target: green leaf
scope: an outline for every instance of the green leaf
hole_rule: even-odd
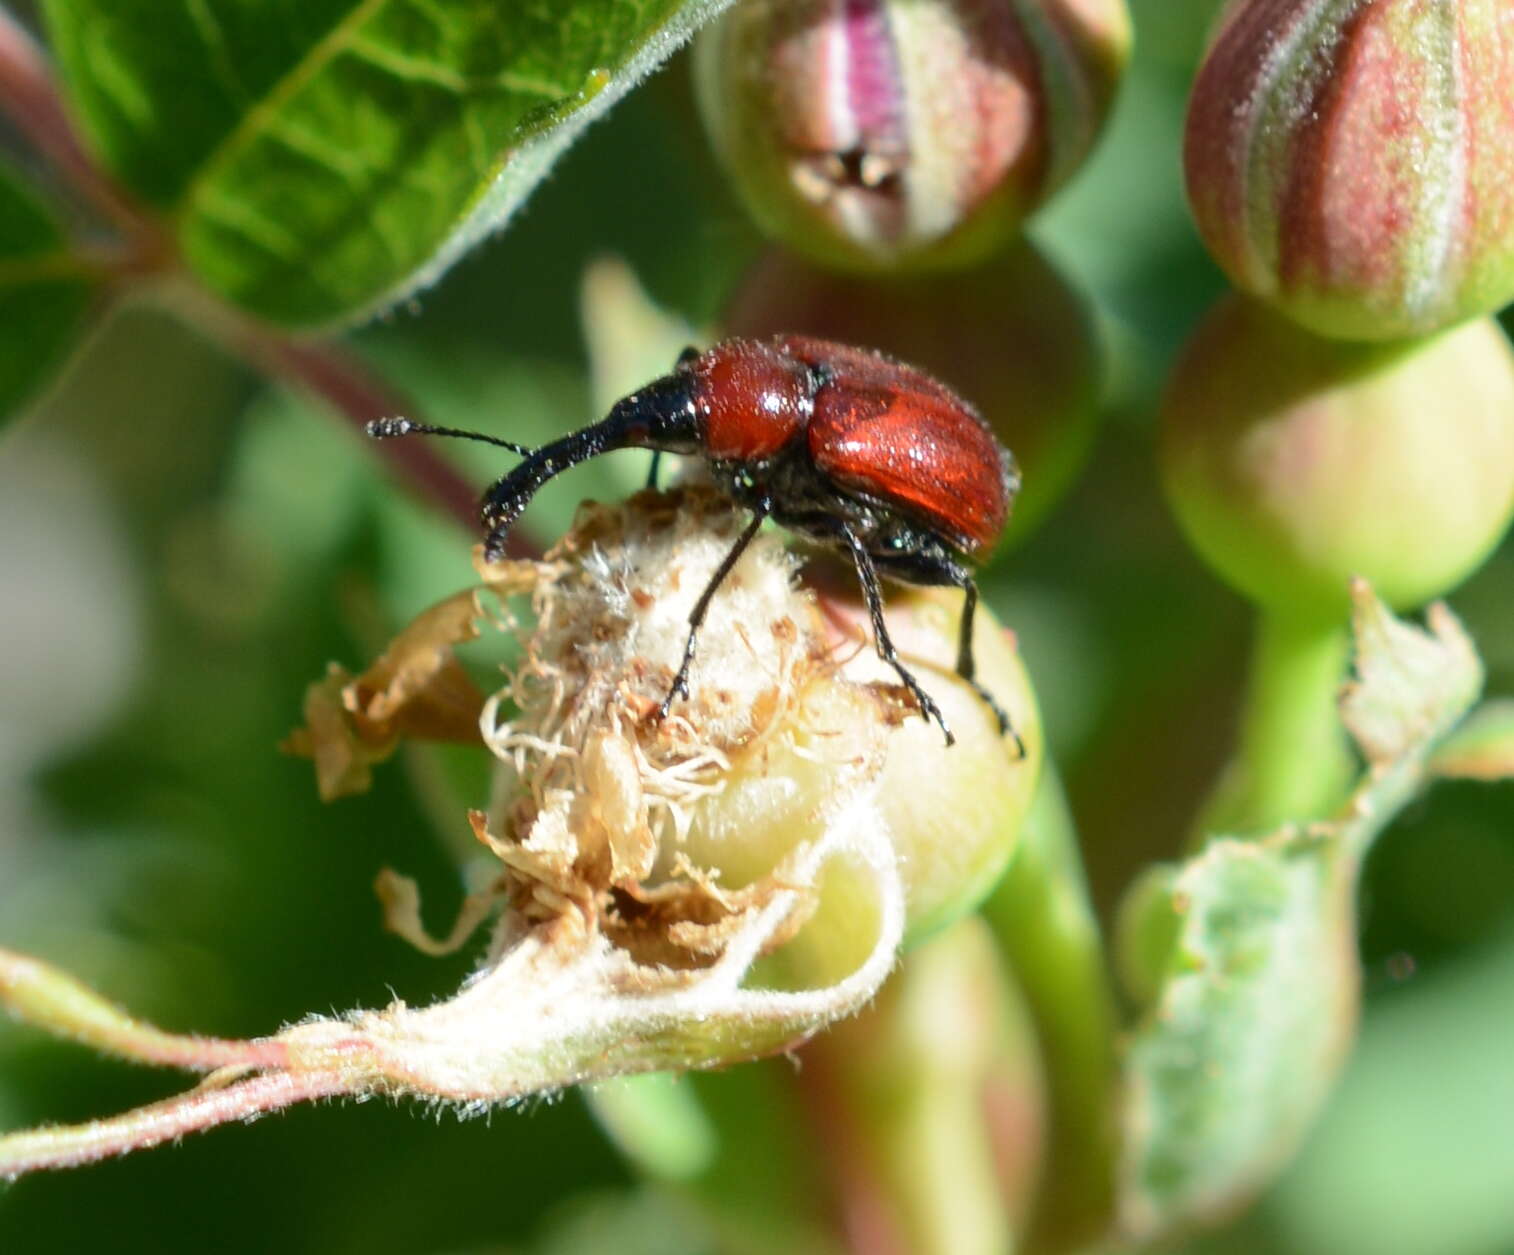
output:
[[[350,319],[391,303],[436,278],[461,254],[508,218],[573,138],[730,0],[146,0],[45,0],[44,14],[76,113],[101,156],[129,187],[171,215],[185,260],[204,282],[238,305],[281,323],[310,324]]]
[[[1156,1011],[1135,1037],[1128,1052],[1127,1159],[1121,1222],[1130,1234],[1148,1236],[1181,1222],[1221,1213],[1270,1175],[1293,1150],[1332,1082],[1355,1023],[1357,982],[1351,948],[1350,873],[1337,845],[1288,835],[1260,843],[1221,838],[1184,866],[1172,885],[1171,911],[1182,927]]]
[[[1431,607],[1428,633],[1396,620],[1363,586],[1355,590],[1356,679],[1342,696],[1342,714],[1369,767],[1338,816],[1329,822],[1287,826],[1257,842],[1220,837],[1174,871],[1168,902],[1176,937],[1165,963],[1157,1001],[1132,1038],[1126,1058],[1125,1146],[1121,1188],[1121,1222],[1127,1236],[1144,1241],[1228,1213],[1254,1195],[1295,1151],[1332,1086],[1356,1028],[1359,978],[1355,947],[1354,891],[1362,861],[1376,835],[1430,778],[1429,756],[1477,699],[1483,672],[1470,643],[1445,607]]]
[[[18,180],[14,173],[0,165],[0,423],[49,377],[76,341],[84,315],[97,284],[93,268],[69,250],[65,238],[44,207]]]

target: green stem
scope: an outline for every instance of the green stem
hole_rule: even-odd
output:
[[[1043,1188],[1029,1231],[1028,1250],[1063,1250],[1081,1246],[1103,1234],[1112,1218],[1114,1201],[1116,1082],[1116,1022],[1109,975],[1097,921],[1090,903],[1073,821],[1059,776],[1048,763],[1026,824],[1021,846],[1005,878],[983,910],[1020,984],[1034,1023],[1046,1079],[1050,1122]]]
[[[1330,815],[1350,787],[1355,766],[1336,706],[1351,646],[1345,622],[1298,619],[1266,609],[1260,612],[1250,678],[1241,727],[1239,753],[1201,816],[1199,836],[1220,832],[1266,831],[1285,821],[1306,821]]]
[[[688,1082],[670,1073],[648,1073],[617,1078],[585,1088],[584,1095],[597,1121],[626,1157],[645,1175],[661,1182],[686,1182],[707,1171],[717,1155],[719,1134]]]
[[[871,1008],[859,1019],[835,1027],[807,1048],[799,1081],[834,1184],[847,1249],[857,1255],[1009,1255],[1016,1247],[992,1129],[985,1121],[985,1093],[996,1080],[1018,1092],[1020,1077],[1037,1078],[1033,1047],[1013,1050],[1017,1017],[1006,1003],[1002,964],[982,920],[969,916],[910,952]]]

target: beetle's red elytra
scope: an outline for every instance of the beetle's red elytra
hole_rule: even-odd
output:
[[[502,556],[508,531],[543,483],[575,465],[612,449],[634,447],[654,450],[653,482],[658,456],[665,452],[702,457],[717,484],[753,516],[694,605],[682,664],[660,709],[664,717],[676,696],[686,697],[697,632],[713,596],[767,517],[812,540],[849,554],[861,582],[879,652],[951,745],[954,739],[937,705],[899,659],[884,620],[879,576],[915,585],[961,587],[965,593],[956,671],[978,691],[1008,733],[1008,719],[975,677],[971,630],[978,593],[965,559],[986,551],[1001,533],[1020,481],[1014,462],[974,407],[927,373],[875,351],[792,334],[762,340],[739,338],[682,354],[674,370],[617,402],[603,420],[532,449],[487,435],[387,418],[368,425],[375,438],[425,433],[484,440],[520,453],[523,460],[485,492],[481,509],[487,558]]]

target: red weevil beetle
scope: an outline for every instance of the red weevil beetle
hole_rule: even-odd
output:
[[[975,408],[926,373],[877,352],[797,335],[780,335],[767,340],[729,339],[705,351],[685,350],[673,371],[618,401],[604,419],[536,449],[476,433],[390,418],[368,424],[369,435],[382,438],[421,433],[483,440],[518,452],[525,459],[488,489],[482,503],[486,558],[503,556],[506,535],[538,489],[557,474],[606,451],[628,447],[654,449],[652,483],[661,452],[702,456],[717,484],[753,515],[689,613],[690,628],[681,665],[661,709],[664,718],[676,696],[686,697],[697,632],[717,589],[768,517],[799,534],[849,554],[861,583],[880,656],[892,666],[925,715],[937,722],[949,746],[955,740],[938,707],[900,660],[885,625],[878,576],[916,585],[961,587],[965,592],[956,669],[992,709],[1005,733],[1010,723],[994,699],[976,680],[971,631],[979,591],[963,558],[980,553],[999,537],[1020,479],[1014,462]]]

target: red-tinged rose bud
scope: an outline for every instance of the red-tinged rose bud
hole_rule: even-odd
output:
[[[1205,242],[1236,285],[1323,334],[1353,339],[1384,339],[1429,333],[1471,316],[1493,311],[1514,296],[1514,18],[1507,0],[1242,0],[1228,12],[1196,81],[1188,115],[1185,158],[1189,198]]]
[[[1176,367],[1164,405],[1161,456],[1167,494],[1191,542],[1223,577],[1259,603],[1297,618],[1345,618],[1351,577],[1363,576],[1390,605],[1411,606],[1447,591],[1478,566],[1502,536],[1514,511],[1514,353],[1494,320],[1482,319],[1422,341],[1358,344],[1320,338],[1251,301],[1232,296],[1201,326]]]
[[[753,265],[726,313],[725,330],[737,335],[762,336],[791,331],[876,347],[925,368],[975,402],[1001,442],[1013,450],[1024,479],[1005,536],[1009,541],[1028,535],[1071,484],[1093,443],[1103,383],[1101,344],[1093,313],[1084,299],[1032,244],[1021,241],[987,264],[967,272],[896,276],[841,275],[811,265],[776,249]]]
[[[701,34],[695,50],[700,107],[716,148],[753,215],[770,234],[820,260],[850,268],[877,269],[906,264],[961,264],[985,254],[1076,169],[1100,131],[1128,52],[1131,26],[1123,0],[747,0]]]

